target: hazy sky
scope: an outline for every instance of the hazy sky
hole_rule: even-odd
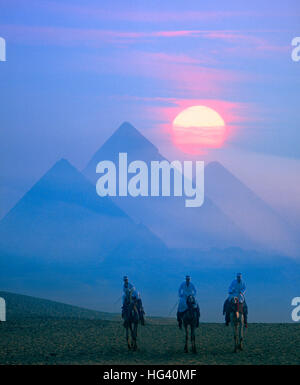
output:
[[[300,35],[300,4],[299,0],[276,1],[256,0],[249,2],[217,0],[208,2],[168,0],[161,1],[137,0],[92,1],[62,0],[0,0],[0,36],[7,40],[7,62],[0,62],[0,123],[1,131],[0,146],[1,162],[0,217],[59,158],[64,157],[80,169],[84,167],[90,157],[123,121],[129,121],[151,140],[168,157],[182,156],[169,139],[172,120],[185,107],[202,104],[211,106],[221,114],[231,131],[223,149],[204,156],[219,159],[274,204],[279,191],[284,190],[285,206],[297,204],[300,213],[299,195],[296,190],[300,173],[300,140],[299,121],[300,62],[291,61],[291,38]],[[277,174],[278,165],[283,168]]]

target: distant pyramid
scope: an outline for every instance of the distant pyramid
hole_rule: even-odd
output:
[[[124,211],[138,222],[142,223],[158,236],[170,247],[188,247],[206,249],[212,247],[218,247],[223,248],[233,246],[246,247],[249,243],[245,235],[232,220],[206,196],[204,205],[199,208],[185,208],[185,197],[139,197],[135,198],[129,197],[113,197],[113,201]],[[128,152],[128,162],[135,160],[145,161],[150,167],[150,162],[154,160],[161,161],[165,159],[154,145],[129,123],[123,123],[91,158],[83,172],[94,184],[97,180],[96,167],[99,161],[110,160],[117,163],[119,152]]]
[[[100,160],[110,160],[116,163],[118,162],[118,154],[121,152],[128,152],[128,161],[130,162],[137,159],[150,161],[153,160],[161,160],[163,159],[157,148],[134,127],[129,122],[124,122],[99,149],[92,157],[85,168],[82,172],[91,180],[95,182],[97,178],[97,174],[95,172],[96,166]]]
[[[110,150],[110,146],[118,144],[119,146],[124,148],[124,152],[126,150],[130,152],[133,148],[135,151],[138,143],[140,150],[145,150],[155,152],[158,154],[159,150],[134,127],[134,126],[127,122],[124,122],[113,134],[105,143],[102,147],[102,151],[105,151],[106,149]]]
[[[165,249],[163,243],[146,228],[133,222],[120,208],[115,205],[109,197],[101,198],[96,194],[95,187],[78,171],[66,160],[62,159],[55,164],[25,195],[7,215],[0,221],[0,251],[2,256],[16,256],[24,260],[47,261],[47,263],[76,264],[99,263],[122,244],[126,244],[127,248],[122,251],[122,257],[126,257],[127,252],[135,255],[135,250],[139,250],[144,247],[150,250]]]
[[[284,255],[299,255],[300,250],[300,246],[296,239],[296,236],[288,224],[265,202],[221,164],[218,162],[210,162],[205,169],[205,187],[206,193],[213,201],[238,227],[242,229],[247,236],[261,248],[267,249],[271,251],[279,251]]]

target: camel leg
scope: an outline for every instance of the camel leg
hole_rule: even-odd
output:
[[[197,353],[195,341],[195,326],[193,325],[191,325],[191,340],[192,348],[192,352],[196,354]]]
[[[130,336],[131,338],[130,347],[133,351],[135,349],[133,349],[134,347],[134,339],[133,330],[133,326],[131,322],[130,321],[129,327],[130,325]]]
[[[131,322],[130,324],[130,331],[131,341],[130,346],[133,351],[134,345],[134,335],[133,326]]]
[[[239,327],[239,349],[242,350],[243,350],[243,339],[244,325],[244,321],[243,317],[242,317]]]
[[[185,325],[185,343],[184,352],[187,353],[188,353],[188,327],[189,326]]]
[[[137,329],[138,325],[139,324],[135,323],[133,328],[132,337],[133,343],[132,341],[133,351],[135,351],[137,350]]]
[[[235,352],[239,351],[238,350],[239,338],[238,328],[238,324],[236,324],[235,327]]]
[[[126,339],[129,351],[131,348],[129,338],[129,328],[127,323],[126,328]]]
[[[230,322],[232,327],[233,333],[234,344],[234,348],[233,352],[236,353],[237,349],[236,351],[236,327],[233,316],[234,315],[230,314]]]
[[[238,352],[237,351],[238,343],[238,334],[237,325],[234,321],[233,323],[234,339],[234,353]]]

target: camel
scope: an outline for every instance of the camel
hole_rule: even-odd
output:
[[[230,318],[231,324],[233,328],[234,334],[234,350],[235,354],[239,350],[243,350],[244,328],[243,302],[240,302],[238,298],[235,297],[231,300],[230,304],[231,308],[230,309]]]

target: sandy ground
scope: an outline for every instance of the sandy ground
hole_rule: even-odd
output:
[[[144,327],[139,325],[138,336],[138,352],[128,351],[125,339],[125,331],[121,322],[113,321],[58,319],[41,319],[35,318],[0,323],[0,364],[198,364],[300,364],[300,324],[250,324],[245,337],[245,351],[233,354],[233,344],[232,329],[221,324],[200,324],[196,337],[198,353],[195,355],[191,353],[183,353],[184,339],[184,332],[179,330],[173,320],[169,321],[157,319],[150,319]]]

